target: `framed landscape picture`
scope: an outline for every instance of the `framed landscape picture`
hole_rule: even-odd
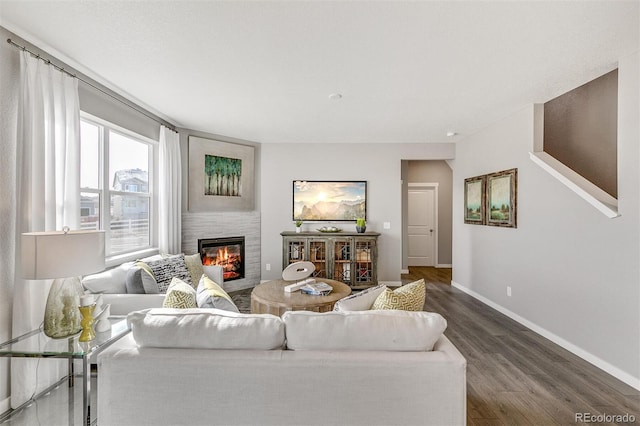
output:
[[[314,222],[330,221],[335,222],[353,221],[357,218],[366,218],[367,181],[309,181],[297,180],[293,182],[292,219]]]
[[[494,226],[510,227],[517,228],[517,168],[503,171],[490,174],[486,176],[486,224]]]
[[[471,224],[477,224],[481,225],[485,224],[485,192],[486,176],[479,176],[465,179],[464,186],[464,223]]]

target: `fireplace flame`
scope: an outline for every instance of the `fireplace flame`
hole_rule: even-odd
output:
[[[232,250],[230,251],[228,246],[222,246],[217,249],[218,252],[208,253],[203,257],[202,262],[204,266],[218,265],[223,267],[223,275],[225,280],[240,278],[241,276],[239,270],[242,260],[240,254],[235,252]]]

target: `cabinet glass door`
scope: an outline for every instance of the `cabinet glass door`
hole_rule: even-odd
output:
[[[305,242],[304,238],[299,240],[287,240],[286,256],[289,264],[305,260]]]
[[[327,278],[327,246],[325,241],[313,240],[309,240],[309,259],[315,266],[315,271],[313,274],[314,277]]]
[[[374,259],[374,249],[375,243],[371,240],[359,240],[355,242],[355,257],[354,261],[355,269],[355,279],[354,281],[356,285],[360,284],[371,283],[374,279],[373,273]]]
[[[343,282],[349,284],[352,282],[353,248],[352,239],[336,239],[333,243],[333,269],[331,279]]]

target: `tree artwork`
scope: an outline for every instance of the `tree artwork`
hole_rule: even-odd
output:
[[[242,160],[205,154],[205,160],[204,193],[205,195],[237,197],[241,196],[242,188],[241,184],[242,166]]]

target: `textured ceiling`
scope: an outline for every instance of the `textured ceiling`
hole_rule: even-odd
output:
[[[119,92],[123,93],[180,127],[264,143],[281,142],[304,143],[382,142],[399,143],[449,142],[461,139],[531,103],[544,102],[616,67],[618,58],[639,50],[639,1],[494,1],[415,1],[409,2],[387,1],[224,2],[216,1],[0,1],[0,24]],[[329,99],[331,93],[343,94],[340,100]],[[459,132],[459,136],[446,138],[447,131]]]

